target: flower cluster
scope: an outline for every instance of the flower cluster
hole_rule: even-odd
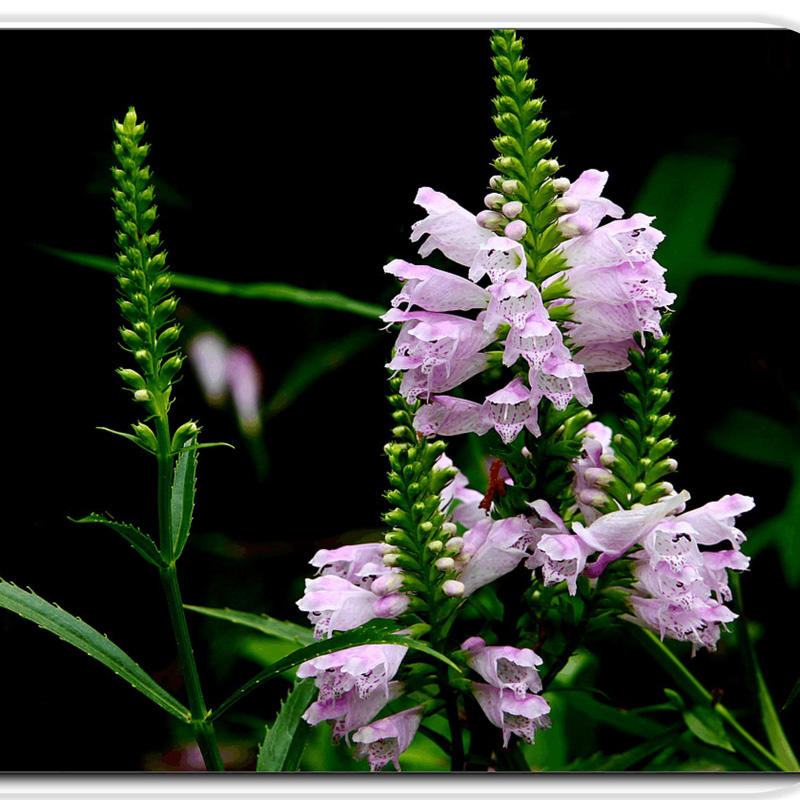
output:
[[[570,268],[565,275],[573,302],[573,320],[566,323],[570,345],[577,350],[575,358],[589,372],[622,370],[628,366],[628,351],[639,347],[645,332],[661,337],[660,309],[670,305],[676,296],[666,290],[663,275],[665,271],[651,256],[665,235],[650,225],[655,218],[637,212],[627,219],[620,219],[624,212],[620,207],[600,196],[608,179],[608,172],[586,170],[563,196],[577,201],[580,210],[559,220],[562,232],[570,238],[560,248]],[[605,215],[617,219],[602,225],[598,225]]]

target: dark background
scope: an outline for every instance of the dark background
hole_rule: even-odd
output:
[[[161,201],[160,225],[174,270],[238,281],[283,281],[385,304],[393,291],[381,268],[392,257],[414,258],[407,228],[421,213],[411,203],[419,185],[432,185],[477,212],[489,177],[492,83],[487,31],[141,31],[4,31],[0,36],[0,70],[5,76],[2,125],[5,331],[5,522],[0,539],[0,574],[57,603],[104,632],[181,698],[183,694],[157,575],[112,534],[66,521],[94,510],[154,528],[154,466],[142,452],[94,427],[126,428],[136,413],[112,369],[124,362],[115,337],[118,320],[111,277],[40,253],[34,244],[112,255],[114,226],[108,195],[112,120],[133,104],[147,122]],[[375,331],[372,345],[315,384],[265,427],[268,473],[260,480],[229,412],[208,409],[189,369],[178,389],[174,418],[198,418],[208,440],[231,440],[238,450],[209,450],[201,457],[194,533],[181,567],[186,602],[259,611],[303,622],[294,606],[313,551],[378,527],[385,473],[381,449],[391,424],[383,396],[389,338],[368,320],[343,313],[183,292],[186,318],[206,320],[254,352],[263,368],[267,398],[301,352],[356,330]],[[634,196],[664,153],[701,152],[734,160],[736,173],[712,234],[711,247],[775,265],[797,265],[797,138],[798,36],[787,31],[569,31],[529,31],[525,40],[566,176],[593,167],[611,171],[607,195],[631,213]],[[688,488],[698,504],[735,490],[756,496],[757,509],[741,522],[744,529],[780,512],[789,490],[789,472],[725,455],[710,446],[705,433],[731,408],[744,407],[796,426],[798,288],[755,275],[737,279],[703,278],[693,283],[673,324],[678,488]],[[184,737],[157,708],[102,667],[28,622],[0,613],[0,770],[133,770],[164,765],[162,754]],[[787,586],[776,551],[765,548],[743,580],[750,616],[760,624],[763,671],[779,705],[797,676],[797,593]],[[209,703],[218,702],[256,669],[229,647],[225,625],[190,618]],[[617,666],[600,680],[619,705],[659,701],[662,680],[641,653],[620,647]],[[696,670],[735,703],[744,704],[739,662],[723,653],[697,656]],[[222,731],[222,739],[253,745],[245,714],[262,719],[274,714],[280,688],[254,694]],[[592,385],[599,400],[614,402],[620,376],[599,376]],[[800,739],[799,704],[783,715],[791,739]]]

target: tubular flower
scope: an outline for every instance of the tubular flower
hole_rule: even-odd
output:
[[[418,706],[386,717],[360,728],[352,737],[357,744],[355,754],[357,758],[366,758],[371,771],[378,771],[391,761],[397,770],[400,770],[399,755],[407,749],[416,733],[422,718],[422,707]]]
[[[599,508],[605,505],[609,499],[604,487],[611,474],[603,461],[614,456],[611,446],[612,429],[597,421],[589,423],[585,428],[582,443],[583,455],[570,464],[575,476],[572,482],[572,491],[577,508],[581,513],[586,524],[590,524],[601,515]]]
[[[469,280],[445,271],[422,265],[416,265],[396,259],[384,267],[384,271],[404,282],[402,289],[392,300],[392,306],[397,307],[406,302],[408,307],[417,306],[421,309],[434,312],[444,312],[482,308],[486,308],[490,298],[489,292]]]
[[[503,730],[503,747],[507,747],[511,734],[517,735],[529,744],[534,742],[536,729],[550,728],[549,711],[550,707],[546,700],[539,695],[527,693],[522,699],[511,689],[492,686],[486,684],[472,683],[473,694],[490,722]]]
[[[492,686],[501,689],[510,689],[518,699],[524,699],[528,691],[535,693],[541,690],[542,683],[536,667],[543,663],[541,658],[532,650],[528,648],[521,649],[509,646],[487,646],[482,637],[471,637],[462,644],[461,649],[467,651],[467,664]]]
[[[304,596],[296,603],[300,610],[308,612],[309,621],[315,626],[314,637],[318,639],[330,637],[334,631],[350,630],[378,616],[374,607],[379,598],[372,592],[354,585],[345,579],[335,575],[324,575],[313,579],[306,579]]]

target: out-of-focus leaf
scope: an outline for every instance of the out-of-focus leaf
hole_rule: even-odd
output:
[[[313,643],[313,633],[311,629],[286,621],[277,620],[267,615],[261,615],[229,609],[210,608],[191,605],[184,605],[185,608],[198,613],[255,629],[267,635],[272,636],[301,645],[307,645]]]
[[[651,739],[624,752],[611,755],[597,753],[587,758],[582,758],[569,763],[568,771],[623,771],[632,769],[645,760],[669,746],[675,741],[681,730],[680,726],[675,726],[666,730],[664,734]]]
[[[167,692],[123,651],[106,637],[78,618],[48,602],[31,591],[27,591],[0,579],[0,606],[9,610],[33,622],[102,663],[159,706],[185,723],[190,719],[190,711]]]
[[[780,711],[785,711],[796,699],[800,693],[800,677],[796,682],[787,699],[783,705]]]
[[[265,407],[264,412],[265,418],[273,417],[292,404],[296,398],[324,375],[336,369],[365,349],[375,338],[374,331],[356,331],[342,338],[317,345],[297,359]]]
[[[569,708],[579,713],[583,718],[592,720],[602,725],[617,729],[633,735],[645,738],[661,735],[667,730],[664,725],[628,711],[623,711],[607,704],[600,702],[586,693],[585,692],[565,692],[563,696]]]
[[[337,292],[310,290],[287,284],[266,282],[254,283],[232,283],[216,279],[174,272],[170,272],[172,287],[204,292],[216,295],[265,300],[276,302],[287,302],[310,307],[324,308],[347,312],[373,319],[380,317],[385,311],[383,307],[349,298]],[[44,246],[37,246],[43,251],[67,261],[110,273],[117,273],[117,264],[113,259],[100,255],[76,252]]]
[[[316,693],[316,686],[312,680],[304,680],[295,685],[283,703],[273,724],[266,729],[264,740],[260,748],[256,768],[256,772],[290,772],[298,770],[301,757],[307,741],[310,727],[301,717],[311,702]]]
[[[366,623],[358,628],[336,634],[330,638],[321,640],[297,650],[259,673],[241,687],[215,709],[211,716],[212,720],[218,718],[228,709],[263,683],[284,671],[313,658],[350,647],[366,644],[394,644],[401,645],[417,650],[443,662],[460,672],[460,668],[446,656],[438,652],[427,644],[404,635],[397,629],[397,623],[387,619],[377,619]]]
[[[708,431],[707,438],[716,448],[726,453],[748,460],[767,465],[787,468],[791,468],[800,457],[792,430],[778,421],[756,412],[745,409],[734,409],[713,428]]]
[[[699,739],[705,743],[732,752],[736,752],[726,732],[721,718],[710,708],[706,706],[694,706],[693,708],[684,710],[683,719],[690,731]]]

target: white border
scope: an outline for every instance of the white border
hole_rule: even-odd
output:
[[[26,0],[1,0],[0,29],[39,28],[331,28],[479,28],[502,27],[537,28],[788,28],[800,33],[800,4],[795,0],[762,0],[754,11],[752,2],[685,0],[649,3],[643,15],[641,1],[605,0],[600,14],[595,0],[558,0],[559,15],[531,13],[537,0],[496,0],[490,5],[469,0],[412,0],[383,2],[377,15],[372,0],[338,0],[333,13],[328,0],[292,0],[292,14],[285,13],[287,6],[248,0],[228,0],[221,13],[219,3],[205,0],[116,0],[111,7],[106,0]],[[565,800],[588,797],[657,797],[661,800],[689,800],[711,796],[762,796],[780,798],[800,798],[800,775],[759,775],[727,773],[718,775],[642,774],[609,775],[565,774],[466,775],[454,774],[408,775],[320,774],[284,775],[230,774],[226,776],[188,774],[72,775],[0,775],[0,797],[10,800],[36,800],[55,797],[88,798],[122,797],[126,800],[157,800],[180,797],[214,800],[231,797],[291,798],[295,800],[381,795],[390,798],[412,797],[421,800],[444,797],[531,796],[539,800]]]

